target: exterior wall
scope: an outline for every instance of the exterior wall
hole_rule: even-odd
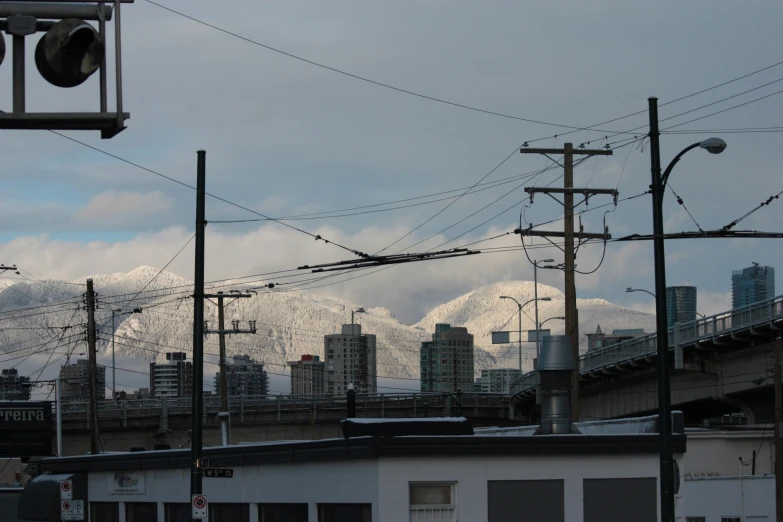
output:
[[[775,477],[771,475],[763,476],[757,476],[745,477],[740,481],[740,476],[726,477],[713,477],[691,478],[685,479],[683,486],[685,498],[684,513],[686,517],[705,517],[705,522],[720,522],[722,517],[741,517],[744,505],[745,522],[775,522]],[[744,491],[744,502],[740,493]]]
[[[752,462],[753,451],[757,451],[755,472],[757,476],[773,472],[774,439],[771,426],[767,431],[761,430],[749,432],[692,431],[688,430],[686,476],[696,477],[713,475],[720,476],[734,476],[738,474],[738,462],[740,458],[745,462]],[[751,466],[746,466],[743,473],[751,474]]]
[[[361,325],[356,324],[352,325],[342,325],[342,334],[332,334],[324,336],[325,385],[326,393],[339,395],[346,393],[348,384],[353,383],[357,393],[368,394],[377,394],[376,336],[372,334],[361,334]]]
[[[468,333],[467,329],[463,327],[452,327],[448,324],[438,323],[431,341],[422,343],[420,351],[421,392],[453,392],[459,389],[463,391],[473,390],[475,377],[473,335]]]
[[[671,327],[677,322],[683,323],[696,320],[697,304],[697,288],[692,286],[675,286],[666,288],[667,326]]]
[[[249,396],[264,396],[268,394],[268,378],[262,362],[257,362],[246,355],[244,356],[234,356],[226,367],[227,390],[229,396],[236,396],[240,395]],[[217,394],[219,394],[220,378],[220,372],[215,373],[215,389]]]
[[[0,375],[0,400],[30,400],[31,392],[30,378],[26,376],[19,376],[17,368],[3,369]]]
[[[289,361],[288,364],[291,369],[291,394],[296,395],[319,395],[325,393],[325,381],[324,377],[325,373],[325,363],[319,360],[317,356],[309,356],[313,358],[308,360],[304,359],[297,361]]]
[[[182,359],[177,359],[169,356],[180,355],[168,353],[167,358],[172,362],[162,364],[154,363],[150,363],[150,395],[155,398],[166,397],[183,397],[192,395],[192,377],[193,371],[191,362],[186,362]]]
[[[481,370],[481,377],[477,378],[475,383],[476,387],[474,391],[486,393],[503,393],[508,394],[510,390],[510,384],[515,380],[521,376],[521,372],[517,369],[513,368],[495,369]]]

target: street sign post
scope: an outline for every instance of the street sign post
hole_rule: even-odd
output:
[[[500,331],[498,332],[491,332],[492,340],[492,344],[510,344],[510,332],[506,331]]]
[[[70,500],[61,500],[61,506],[60,517],[62,521],[74,520],[73,517],[72,504]]]
[[[192,495],[192,500],[191,504],[192,508],[192,519],[207,519],[208,504],[206,495],[198,494]]]
[[[63,480],[60,484],[60,494],[61,500],[68,500],[68,501],[72,500],[72,496],[73,484],[71,480]]]
[[[234,470],[232,469],[210,468],[203,468],[204,474],[205,477],[218,478],[232,478]]]

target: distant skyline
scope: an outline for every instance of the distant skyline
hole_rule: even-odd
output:
[[[270,46],[401,89],[520,118],[576,127],[606,123],[582,132],[469,110],[388,89],[295,60],[139,1],[123,7],[124,108],[132,114],[127,129],[110,141],[94,133],[68,132],[67,136],[187,184],[195,184],[196,149],[207,150],[207,191],[243,206],[274,217],[333,212],[284,222],[361,252],[422,251],[468,245],[477,249],[520,247],[514,228],[560,219],[562,208],[548,197],[525,202],[524,186],[560,185],[560,168],[523,178],[548,166],[547,158],[516,153],[522,142],[561,147],[565,140],[597,147],[646,132],[648,96],[660,98],[663,129],[747,102],[744,106],[676,127],[660,138],[664,166],[685,146],[714,134],[726,140],[729,147],[719,157],[694,149],[675,167],[664,202],[667,232],[722,228],[783,189],[777,157],[783,132],[738,132],[732,129],[780,127],[783,104],[779,20],[783,19],[783,2],[760,0],[747,10],[727,0],[704,4],[667,1],[632,5],[615,1],[545,3],[525,1],[395,3],[317,2],[234,2],[231,8],[204,0],[162,0],[167,6]],[[125,272],[143,264],[163,268],[193,235],[195,195],[192,190],[48,132],[1,131],[0,261],[24,268],[26,278],[73,280],[91,274]],[[533,280],[533,270],[523,251],[514,250],[344,275],[303,285],[301,289],[392,310],[405,323],[415,323],[436,306],[479,287],[504,280]],[[298,266],[353,258],[351,253],[273,222],[218,223],[260,217],[208,197],[206,278],[215,280],[294,269]],[[779,240],[700,239],[667,241],[667,285],[697,286],[700,313],[708,315],[731,308],[731,271],[755,261],[782,271]],[[592,273],[575,277],[579,298],[599,298],[647,312],[654,312],[654,301],[643,293],[625,294],[625,287],[653,289],[652,245],[645,242],[614,243],[585,246],[577,255],[577,270]],[[620,190],[620,200],[646,192],[650,182],[649,148],[643,143],[617,148],[613,156],[591,159],[575,169],[576,185]],[[28,111],[96,109],[97,74],[77,89],[57,89],[40,80],[28,45]],[[647,195],[583,214],[585,231],[601,230],[605,223],[613,237],[651,233],[651,200]],[[783,200],[775,199],[734,228],[779,232]],[[0,109],[10,110],[11,62],[8,55],[0,68]],[[193,243],[189,244],[166,270],[192,279]],[[563,260],[560,250],[536,239],[530,258]],[[563,272],[540,269],[539,282],[563,289]],[[264,280],[282,284],[316,276],[305,272],[301,276],[271,275]],[[475,184],[506,180],[460,198],[447,199]],[[595,196],[580,211],[610,202],[610,198]],[[712,90],[702,91],[767,67],[771,68]],[[540,228],[558,231],[560,220]],[[0,288],[17,277],[5,273]]]

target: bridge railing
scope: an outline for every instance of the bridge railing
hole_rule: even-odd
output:
[[[501,407],[508,401],[508,395],[495,393],[462,392],[464,393],[424,393],[356,394],[356,410],[376,410],[381,411],[399,409],[445,409],[450,406],[466,408]],[[232,414],[241,415],[261,413],[337,410],[346,410],[348,399],[344,396],[316,395],[268,395],[266,396],[230,396],[229,409]],[[142,400],[115,400],[99,401],[97,411],[99,420],[116,419],[127,419],[162,416],[163,399],[144,399]],[[86,401],[63,403],[63,421],[87,421],[88,405]],[[187,397],[165,399],[166,415],[190,415],[192,410],[192,399]],[[209,420],[222,410],[220,397],[204,397],[204,414]]]
[[[678,346],[689,344],[743,330],[766,323],[783,319],[783,295],[736,309],[680,324],[676,333],[673,327],[668,330],[669,349],[673,350]],[[657,351],[657,335],[653,333],[599,349],[587,352],[580,356],[580,373],[584,374],[655,355]],[[538,384],[537,372],[533,371],[523,375],[511,384],[511,396],[530,391]]]

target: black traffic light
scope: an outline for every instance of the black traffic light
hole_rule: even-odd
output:
[[[67,18],[55,23],[38,42],[35,53],[35,59],[36,65],[42,77],[55,86],[67,88],[77,86],[85,81],[100,68],[104,54],[104,42],[97,30],[85,21],[75,18]]]

